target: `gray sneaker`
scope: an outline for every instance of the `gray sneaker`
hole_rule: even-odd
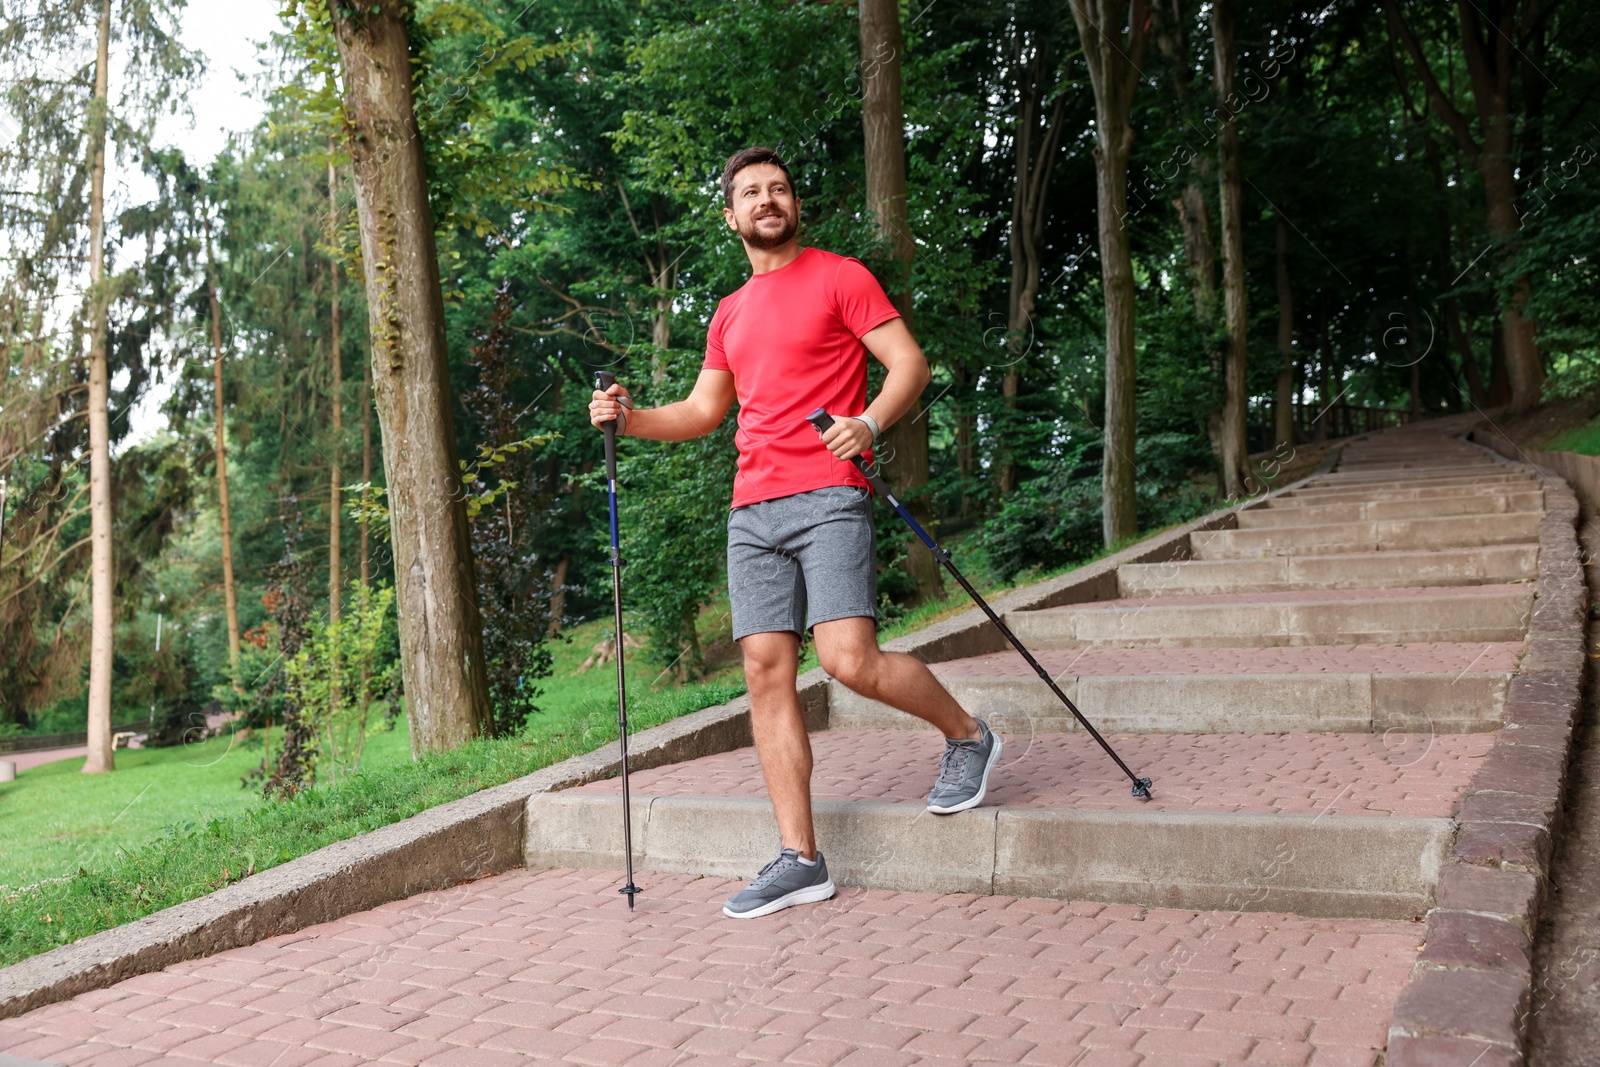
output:
[[[835,895],[835,888],[828,875],[825,861],[819,851],[815,865],[807,865],[800,862],[798,849],[784,848],[776,859],[764,866],[751,884],[726,902],[723,911],[724,915],[734,918],[751,918],[764,916],[795,905],[823,901]]]
[[[1001,754],[1002,742],[998,735],[994,734],[983,720],[979,719],[980,739],[956,741],[947,739],[939,776],[928,799],[928,811],[939,814],[949,814],[977,806],[985,797],[988,779]]]

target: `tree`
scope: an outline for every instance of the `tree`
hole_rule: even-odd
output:
[[[1525,59],[1515,42],[1542,39],[1556,2],[1540,4],[1517,3],[1512,0],[1486,0],[1484,9],[1472,0],[1457,0],[1462,53],[1477,114],[1477,134],[1437,78],[1419,40],[1396,0],[1386,0],[1385,8],[1391,33],[1399,38],[1416,67],[1435,113],[1451,132],[1461,152],[1474,162],[1482,182],[1486,228],[1491,240],[1500,245],[1500,262],[1507,265],[1515,259],[1515,238],[1520,225],[1516,207],[1517,179],[1514,143],[1519,116],[1513,113],[1518,73]],[[1514,279],[1501,309],[1500,338],[1510,379],[1512,411],[1525,411],[1539,402],[1545,373],[1531,322],[1523,313],[1532,282],[1524,275]]]
[[[108,94],[111,0],[102,0],[98,28],[98,44],[88,141],[91,182],[89,232],[90,341],[87,403],[90,443],[91,593],[91,630],[87,719],[88,753],[82,770],[84,774],[103,773],[114,768],[111,726],[113,599],[112,520],[110,486],[109,378],[106,355],[105,228],[104,218],[105,152]]]
[[[217,289],[210,215],[202,208],[205,240],[207,295],[213,355],[214,415],[215,422],[214,433],[219,518],[221,533],[221,558],[230,670],[237,674],[240,656],[240,632],[233,558],[233,539],[228,488],[223,377],[224,361],[221,328],[221,309]]]
[[[487,680],[451,404],[442,297],[426,171],[413,102],[412,73],[403,2],[382,0],[366,8],[331,11],[344,89],[343,99],[356,187],[369,314],[375,398],[382,433],[395,562],[402,669],[414,753],[446,749],[486,733],[489,721]]]
[[[1129,116],[1152,21],[1147,0],[1127,0],[1124,32],[1120,0],[1077,0],[1072,7],[1095,97],[1095,150],[1099,244],[1105,313],[1105,420],[1103,473],[1103,539],[1107,546],[1136,534],[1138,526],[1135,491],[1136,406],[1135,297],[1131,251],[1127,226],[1127,169],[1134,136]]]
[[[1277,348],[1280,362],[1274,393],[1274,446],[1277,451],[1293,446],[1295,438],[1294,397],[1296,352],[1294,343],[1295,331],[1294,295],[1288,263],[1289,230],[1281,213],[1275,213],[1275,272],[1278,318]]]
[[[1029,342],[1041,279],[1050,188],[1063,132],[1063,115],[1068,95],[1061,82],[1054,40],[1044,28],[1021,25],[1020,14],[1011,49],[1011,76],[1014,82],[1017,108],[1012,148],[1015,172],[1007,240],[1011,271],[1007,313],[1007,343],[1011,356],[1001,385],[1007,408],[1014,408],[1021,382],[1020,365]],[[1016,485],[1016,463],[1009,453],[999,458],[999,491],[1008,494]]]
[[[329,571],[329,623],[337,624],[340,612],[340,589],[342,578],[340,558],[341,538],[342,485],[340,459],[343,440],[343,385],[340,308],[339,301],[338,178],[334,160],[334,144],[330,136],[328,168],[328,212],[329,276],[330,280],[329,391],[331,415],[330,426],[328,567]]]
[[[909,271],[916,253],[907,212],[906,168],[901,76],[903,44],[898,0],[863,0],[859,7],[862,88],[862,120],[865,148],[867,208],[876,220],[881,238],[892,250],[892,259]],[[920,410],[903,418],[886,431],[881,447],[887,457],[884,466],[888,481],[924,524],[933,517],[925,491],[928,480],[928,421]],[[916,587],[915,600],[935,599],[942,594],[943,584],[938,566],[927,546],[915,541],[907,553],[906,568]],[[898,287],[889,295],[909,327],[914,328],[913,297],[909,287]]]
[[[13,4],[0,24],[0,63],[10,75],[3,94],[22,120],[0,153],[0,185],[7,257],[12,266],[5,279],[6,302],[29,337],[24,343],[53,362],[22,386],[37,397],[20,411],[22,425],[33,421],[39,407],[66,403],[83,418],[89,464],[89,675],[87,716],[90,740],[86,774],[113,769],[110,735],[116,595],[113,438],[127,429],[113,426],[112,406],[135,399],[144,380],[143,346],[150,338],[138,329],[112,338],[108,317],[125,290],[138,284],[137,271],[108,277],[108,251],[122,235],[107,204],[106,159],[109,144],[144,159],[154,116],[184,85],[193,63],[171,35],[171,9],[163,0],[139,0],[115,6],[108,0]],[[123,45],[121,85],[114,100],[109,77],[113,42]],[[67,316],[62,284],[85,287],[80,312]],[[117,370],[130,371],[126,390],[112,388]],[[70,451],[76,443],[57,437],[50,450]]]
[[[1239,130],[1233,115],[1239,104],[1234,88],[1236,0],[1214,0],[1211,13],[1216,93],[1220,130],[1218,139],[1224,306],[1227,339],[1223,364],[1224,396],[1220,428],[1223,492],[1229,499],[1245,496],[1248,459],[1246,446],[1248,325],[1243,237]]]

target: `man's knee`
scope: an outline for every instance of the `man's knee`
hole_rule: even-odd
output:
[[[793,682],[797,663],[796,651],[783,641],[765,639],[768,635],[756,635],[741,642],[747,686],[758,689],[773,685]]]
[[[819,663],[830,676],[853,691],[866,694],[874,688],[877,664],[881,653],[875,643],[867,644],[853,643],[845,646],[819,649]]]

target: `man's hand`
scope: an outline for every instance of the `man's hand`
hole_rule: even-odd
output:
[[[866,424],[857,418],[841,416],[834,419],[833,424],[822,435],[823,442],[838,459],[848,460],[860,454],[873,444],[873,434]]]
[[[619,383],[614,383],[604,392],[597,390],[593,392],[589,409],[592,425],[601,429],[605,423],[616,421],[618,433],[622,435],[626,434],[627,411],[632,407],[631,399],[626,389]]]

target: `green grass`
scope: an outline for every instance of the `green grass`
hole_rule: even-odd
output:
[[[1588,456],[1600,455],[1600,417],[1584,425],[1559,435],[1549,442],[1540,445],[1539,448],[1549,451],[1569,451]]]
[[[175,774],[191,785],[162,792],[198,805],[167,825],[142,841],[115,843],[114,828],[129,816],[107,818],[90,801],[76,806],[80,824],[107,828],[85,863],[58,876],[7,890],[0,897],[0,967],[210,892],[239,879],[333,843],[403,819],[429,808],[514,779],[617,739],[614,695],[602,697],[594,685],[587,700],[540,720],[518,738],[479,741],[416,762],[378,749],[358,774],[284,802],[216,803],[226,790],[204,789],[202,776],[182,773],[184,750],[152,751],[144,764],[122,763],[126,771],[144,770],[145,785]],[[743,684],[721,683],[630,695],[630,728],[645,729],[706,706],[725,702],[743,691]],[[39,786],[22,776],[6,792],[6,803],[24,802],[35,789],[62,795],[57,776],[39,775]],[[217,775],[229,756],[206,770]]]
[[[114,774],[82,776],[83,757],[52,762],[21,772],[15,783],[0,788],[0,889],[25,885],[94,867],[109,857],[162,835],[173,824],[197,824],[245,813],[263,804],[258,789],[242,787],[241,778],[261,763],[263,747],[259,739],[242,741],[233,733],[194,745],[157,749],[118,750]],[[370,772],[410,762],[408,737],[403,720],[393,732],[377,732],[368,741],[362,766]]]
[[[259,737],[244,739],[232,734],[195,745],[162,749],[118,750],[114,774],[82,776],[83,757],[49,763],[22,771],[14,783],[0,786],[0,890],[63,876],[163,834],[169,826],[200,823],[244,813],[264,804],[257,787],[243,787],[241,778],[261,763],[264,748]],[[574,718],[615,711],[613,664],[583,673],[576,671],[596,639],[609,629],[605,620],[574,627],[573,641],[554,644],[554,676],[542,683],[546,691],[532,725],[535,737],[557,734]],[[410,763],[409,737],[403,715],[393,730],[384,730],[378,704],[363,755],[362,770],[369,773]],[[637,651],[629,655],[630,693],[643,693],[640,677],[652,676]]]

